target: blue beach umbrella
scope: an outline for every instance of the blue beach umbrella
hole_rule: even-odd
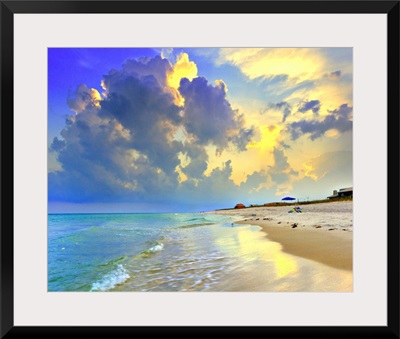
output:
[[[291,201],[296,200],[296,198],[287,196],[287,197],[282,198],[282,201]]]

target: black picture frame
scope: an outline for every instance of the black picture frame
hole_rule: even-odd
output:
[[[242,337],[289,338],[332,338],[361,336],[365,338],[399,338],[399,174],[399,59],[399,1],[229,1],[229,6],[218,6],[218,1],[55,1],[1,1],[1,195],[1,338],[25,337],[54,338],[60,336],[74,338],[132,338],[151,335],[174,335],[178,337],[186,337],[190,335],[237,335]],[[13,114],[14,110],[13,95],[14,80],[13,75],[13,29],[14,15],[20,13],[83,13],[225,13],[332,13],[381,13],[387,15],[387,43],[388,81],[387,85],[388,111],[388,166],[387,245],[388,265],[387,326],[320,326],[316,327],[304,326],[243,326],[231,327],[217,326],[213,327],[203,326],[156,326],[152,327],[140,326],[125,327],[65,326],[14,326],[14,299],[13,276],[14,272],[13,217],[13,169],[14,149]]]

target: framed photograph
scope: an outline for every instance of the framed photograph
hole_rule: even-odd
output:
[[[353,336],[399,338],[399,117],[399,1],[1,1],[1,151],[2,167],[1,282],[1,338],[65,335],[72,338],[123,338],[141,335],[239,334],[244,337],[311,338]]]

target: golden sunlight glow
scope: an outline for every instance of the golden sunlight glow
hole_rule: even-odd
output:
[[[276,276],[279,279],[291,274],[298,272],[298,265],[295,258],[283,252],[281,244],[271,241],[266,241],[263,233],[259,232],[254,233],[245,228],[238,228],[234,238],[230,237],[223,238],[221,237],[216,237],[216,243],[225,249],[231,247],[231,243],[235,249],[235,255],[239,255],[244,260],[248,261],[249,263],[255,260],[262,260],[268,263],[273,263]]]
[[[239,153],[235,152],[230,152],[227,150],[219,154],[216,147],[212,145],[205,146],[205,148],[208,155],[207,168],[203,174],[207,177],[211,175],[213,170],[218,168],[223,169],[224,165],[227,161],[231,161],[232,170],[232,174],[229,178],[237,185],[246,180],[247,173],[247,169],[251,166],[248,161],[243,161],[243,158],[246,158],[250,155],[246,152]],[[250,156],[250,161],[254,158]],[[254,168],[251,168],[252,172],[254,172]]]
[[[97,108],[100,108],[100,103],[102,99],[100,94],[96,89],[92,88],[89,88],[85,85],[83,84],[79,86],[77,90],[80,92],[84,92],[85,96],[83,97],[79,94],[73,101],[73,107],[71,107],[71,110],[75,111],[76,115],[84,111],[89,104],[90,104]],[[88,93],[89,97],[88,99],[87,95]]]
[[[191,161],[190,157],[186,154],[184,154],[181,152],[178,153],[178,158],[180,161],[180,166],[183,168],[187,167],[190,163]]]
[[[297,90],[287,97],[286,101],[298,102],[306,100],[319,100],[321,103],[321,108],[318,114],[322,117],[328,115],[330,111],[337,109],[343,104],[347,103],[349,106],[353,106],[352,95],[352,87],[350,83],[341,83],[339,86],[337,83],[330,81],[317,81],[315,86],[311,88],[305,88]]]
[[[102,88],[106,91],[107,90],[104,80],[101,80],[100,84]]]
[[[283,184],[279,184],[276,189],[275,196],[280,196],[289,194],[293,187],[291,183],[287,183]]]
[[[208,155],[207,168],[203,175],[210,176],[213,170],[217,168],[223,169],[223,164],[230,160],[231,161],[232,173],[229,179],[233,181],[234,184],[238,186],[247,181],[247,177],[255,172],[260,172],[266,171],[269,165],[273,164],[273,156],[272,152],[268,151],[267,152],[257,147],[247,147],[246,152],[241,152],[225,150],[222,154],[216,154],[216,146],[207,146],[206,149]],[[269,184],[267,184],[267,177],[266,182],[260,183],[262,184],[254,189],[258,191],[263,188],[269,188]]]
[[[226,84],[223,80],[219,79],[215,80],[215,82],[216,86],[223,89],[226,94],[228,92],[228,88]]]
[[[103,90],[101,94],[101,95],[104,100],[105,97],[106,99],[108,95],[108,91],[106,86],[104,80],[101,80],[100,85]]]
[[[265,182],[262,182],[256,187],[251,188],[249,191],[250,194],[258,192],[262,190],[263,189],[267,189],[267,190],[273,186],[274,184],[267,174],[263,173],[265,176]]]
[[[179,176],[178,180],[180,184],[181,183],[187,181],[188,179],[187,175],[183,172],[183,168],[187,167],[190,164],[191,160],[189,156],[186,155],[188,154],[184,154],[181,152],[178,153],[178,158],[180,161],[180,165],[177,165],[175,169],[175,172],[177,172]]]
[[[295,260],[290,256],[282,252],[280,251],[282,250],[278,250],[274,252],[273,260],[275,267],[275,272],[278,278],[282,278],[290,274],[296,273],[298,270],[298,266],[296,260]],[[280,246],[281,248],[281,244],[276,244]]]
[[[198,72],[196,64],[192,61],[189,61],[189,57],[187,53],[181,53],[177,58],[175,65],[173,65],[171,73],[168,74],[167,79],[167,84],[171,87],[178,89],[180,84],[180,80],[183,78],[187,78],[191,80],[196,77]]]
[[[92,102],[94,106],[100,108],[100,102],[102,99],[100,94],[96,89],[92,88],[90,89],[90,93],[92,100]]]
[[[303,163],[303,167],[305,168],[305,176],[308,177],[309,177],[314,180],[318,180],[318,176],[314,173],[312,172],[315,170],[311,162],[306,162],[308,163]]]
[[[188,180],[188,178],[182,170],[183,169],[179,166],[177,166],[175,170],[175,172],[177,172],[179,176],[178,178],[178,182],[181,183],[182,183]]]
[[[340,136],[340,132],[336,129],[330,129],[325,132],[325,136],[327,136],[327,137],[336,139],[337,138]]]
[[[175,103],[182,106],[184,102],[183,98],[178,91],[179,85],[180,87],[180,82],[182,78],[187,78],[190,80],[198,76],[198,70],[196,65],[193,61],[189,61],[189,57],[187,53],[182,53],[178,55],[176,63],[172,66],[172,70],[167,76],[167,85],[172,88],[176,90],[175,97]]]
[[[290,80],[294,80],[297,83],[302,81],[321,77],[324,73],[325,63],[323,56],[319,53],[318,49],[304,48],[267,48],[263,49],[233,49],[222,49],[221,53],[224,58],[240,68],[251,80],[260,77],[270,77],[282,75],[287,75]]]
[[[247,146],[247,148],[258,148],[262,150],[262,151],[271,150],[275,147],[276,147],[278,138],[279,138],[282,127],[277,125],[262,125],[264,126],[260,126],[261,140],[260,141],[256,141],[250,142]]]

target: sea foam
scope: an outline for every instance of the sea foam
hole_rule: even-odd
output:
[[[92,284],[91,292],[92,291],[106,291],[111,289],[117,285],[122,283],[128,279],[130,278],[130,276],[125,268],[122,264],[119,264],[115,270],[105,275],[98,281]]]
[[[162,251],[164,247],[164,244],[162,243],[160,243],[154,246],[149,249],[148,248],[148,252],[152,252],[151,253]]]

